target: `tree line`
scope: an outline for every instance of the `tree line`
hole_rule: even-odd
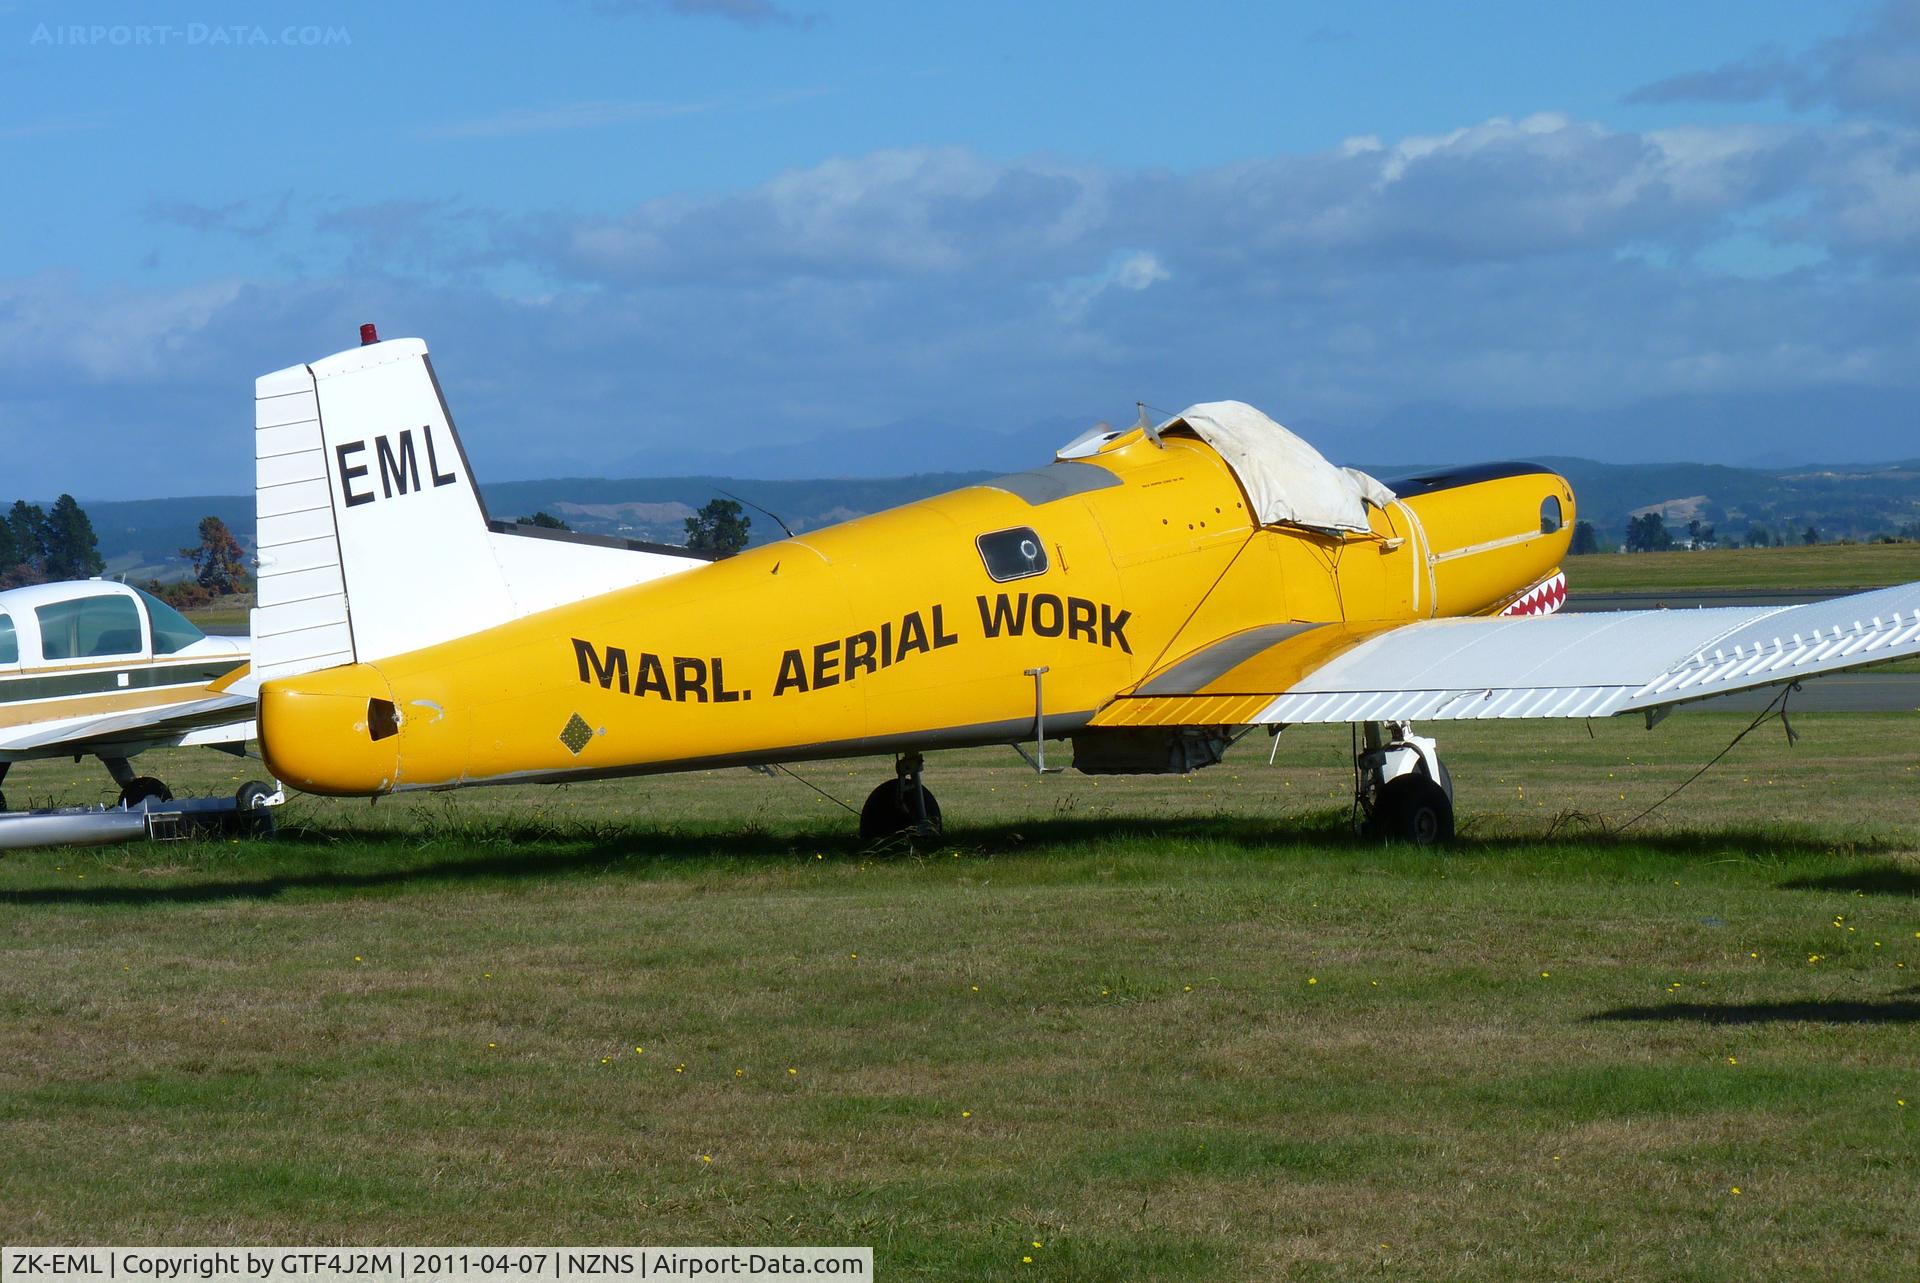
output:
[[[105,572],[93,524],[84,509],[70,494],[62,494],[48,509],[21,499],[14,502],[0,521],[0,589],[36,584],[93,578]],[[205,605],[215,598],[247,590],[250,584],[244,551],[223,520],[209,515],[198,524],[199,544],[178,550],[192,567],[192,578],[177,582],[150,581],[142,587],[179,607]]]
[[[71,494],[61,494],[49,509],[16,499],[0,524],[0,588],[72,579],[84,579],[100,574],[104,567],[91,521]]]
[[[740,502],[727,498],[716,498],[699,509],[695,516],[684,519],[685,547],[693,550],[714,553],[721,557],[732,556],[743,550],[748,542],[751,523]],[[572,526],[542,509],[530,515],[517,518],[516,524],[570,532]]]
[[[1668,527],[1663,514],[1656,510],[1629,517],[1621,549],[1629,553],[1749,547],[1753,548],[1810,546],[1833,541],[1812,523],[1795,533],[1792,529],[1774,529],[1760,523],[1751,523],[1744,536],[1722,536],[1713,524],[1691,518],[1682,533]],[[1576,522],[1569,555],[1582,555],[1615,550],[1602,542],[1591,522],[1583,520]],[[1881,533],[1858,542],[1881,543],[1920,542],[1920,522],[1908,522],[1891,532]],[[1836,541],[1844,544],[1857,542],[1849,536]]]

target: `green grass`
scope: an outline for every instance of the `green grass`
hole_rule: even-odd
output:
[[[1598,554],[1567,559],[1569,587],[1576,593],[1767,590],[1849,590],[1920,581],[1920,543],[1903,543],[1686,551],[1646,554]]]
[[[859,850],[847,813],[795,782],[741,772],[350,803],[297,800],[281,840],[13,854],[0,869],[0,1242],[668,1242],[872,1244],[885,1279],[1902,1279],[1920,1250],[1912,1193],[1920,1176],[1920,764],[1907,718],[1802,716],[1800,746],[1756,732],[1705,779],[1622,837],[1600,833],[1669,791],[1745,722],[1694,714],[1648,732],[1629,724],[1444,727],[1466,836],[1445,856],[1371,846],[1345,835],[1346,733],[1289,731],[1270,770],[1265,736],[1191,779],[1032,778],[1005,753],[931,758],[952,844],[890,859]],[[111,792],[97,767],[17,766],[11,797],[86,799]],[[142,758],[142,769],[207,792],[236,786],[247,764],[178,751]],[[886,768],[868,760],[796,769],[855,805]]]
[[[250,628],[250,611],[254,603],[254,594],[249,592],[220,598],[208,606],[182,612],[203,631],[213,634],[246,635]]]

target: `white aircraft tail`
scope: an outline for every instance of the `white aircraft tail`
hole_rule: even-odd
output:
[[[519,617],[703,564],[701,557],[615,539],[534,537],[509,523],[490,521],[433,371],[424,341],[381,341],[267,375],[256,381],[257,606],[252,617],[254,676],[260,680],[355,662],[368,662],[468,635]]]

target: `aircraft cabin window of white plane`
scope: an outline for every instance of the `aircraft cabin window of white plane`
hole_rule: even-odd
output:
[[[988,574],[996,582],[1004,582],[1040,575],[1049,568],[1044,546],[1036,531],[1025,526],[981,535],[975,541]]]
[[[1540,511],[1540,529],[1543,534],[1551,534],[1556,532],[1562,527],[1563,515],[1560,501],[1557,496],[1549,495],[1543,500]]]
[[[10,616],[0,611],[0,665],[17,665],[19,661],[18,642],[16,631]]]
[[[35,608],[41,635],[41,654],[46,660],[70,660],[138,655],[143,649],[142,627],[138,608],[131,596],[115,594],[77,598]]]
[[[140,589],[135,589],[147,609],[151,626],[152,650],[155,655],[173,654],[203,639],[205,634],[176,610],[160,599]]]

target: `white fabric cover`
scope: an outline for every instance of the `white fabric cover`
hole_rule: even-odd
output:
[[[1375,506],[1383,509],[1398,499],[1396,493],[1378,479],[1363,471],[1352,467],[1345,467],[1341,469],[1359,488],[1364,499]]]
[[[1254,513],[1262,525],[1285,523],[1322,530],[1366,533],[1370,528],[1365,506],[1369,500],[1382,507],[1395,498],[1390,490],[1366,474],[1334,466],[1311,445],[1252,406],[1235,400],[1195,404],[1159,426],[1161,432],[1184,426],[1215,448],[1232,468],[1252,500]]]

